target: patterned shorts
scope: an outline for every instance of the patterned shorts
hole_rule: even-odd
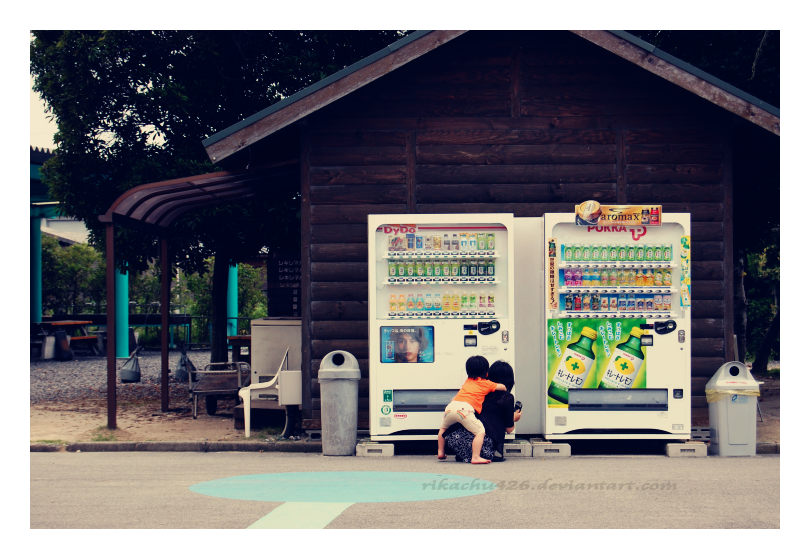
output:
[[[442,429],[446,429],[456,423],[461,423],[463,427],[475,435],[481,434],[485,433],[485,428],[481,421],[475,417],[475,411],[470,403],[453,400],[447,405],[441,427]]]

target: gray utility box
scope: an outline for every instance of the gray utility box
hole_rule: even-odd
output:
[[[710,454],[722,456],[754,456],[756,452],[756,417],[760,383],[755,380],[746,366],[739,362],[730,362],[722,365],[706,385],[706,391],[709,408],[710,436],[711,442],[709,449]]]
[[[289,346],[288,364],[284,369],[292,371],[301,371],[301,318],[273,317],[251,320],[251,384],[257,384],[271,381],[278,371],[286,350]],[[253,400],[259,395],[252,395]]]

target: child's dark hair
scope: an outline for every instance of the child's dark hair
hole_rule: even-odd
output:
[[[468,378],[486,378],[489,367],[489,363],[485,357],[478,355],[476,356],[471,356],[466,362],[466,370]]]

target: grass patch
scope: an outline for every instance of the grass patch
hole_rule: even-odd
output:
[[[274,439],[281,435],[283,431],[283,427],[270,427],[258,431],[251,429],[251,436],[244,440],[255,440]]]
[[[764,378],[780,379],[780,368],[772,368],[763,373],[759,373],[757,376]]]
[[[97,432],[98,433],[91,438],[91,442],[104,442],[117,441],[117,439],[114,431],[107,428],[107,426],[102,426],[96,429]]]

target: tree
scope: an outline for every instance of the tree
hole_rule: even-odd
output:
[[[55,238],[45,235],[42,238],[42,287],[43,307],[52,314],[65,313],[81,313],[85,306],[92,305],[97,307],[105,301],[105,262],[93,248],[83,244],[76,244],[65,247],[61,247]]]
[[[43,180],[66,213],[86,221],[92,245],[104,252],[104,228],[97,216],[104,213],[119,195],[137,185],[219,170],[209,161],[201,143],[202,139],[237,122],[401,38],[401,31],[99,31],[34,31],[30,49],[30,69],[35,87],[58,126],[55,155],[43,168]],[[295,190],[273,189],[271,198],[198,212],[181,218],[171,229],[170,259],[189,272],[204,272],[206,259],[216,254],[212,285],[213,321],[212,361],[226,361],[225,319],[227,268],[238,261],[256,256],[262,249],[289,248],[300,242],[299,194]],[[116,229],[117,269],[141,272],[160,254],[157,239],[132,230]]]
[[[763,312],[764,307],[771,308],[772,295],[758,283],[758,272],[751,267],[753,255],[761,255],[767,250],[775,250],[778,261],[778,232],[780,221],[780,146],[779,137],[747,121],[735,119],[732,153],[734,169],[733,183],[734,255],[734,282],[735,330],[738,340],[740,358],[745,360],[748,347],[759,347],[768,355],[776,338],[759,335],[775,323],[774,336],[778,335],[778,303],[773,311]],[[780,106],[780,31],[747,31],[629,31],[633,34],[666,52],[776,107]]]

